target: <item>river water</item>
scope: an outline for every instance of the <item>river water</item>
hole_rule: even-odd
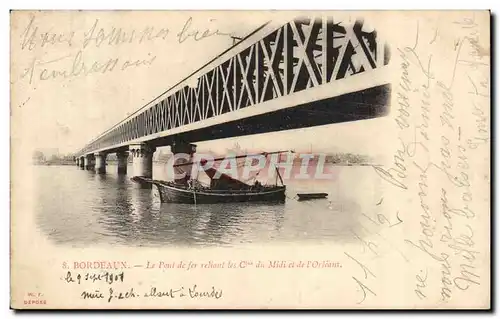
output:
[[[371,167],[352,166],[330,168],[336,171],[336,178],[331,180],[285,180],[287,187],[287,201],[283,204],[217,204],[207,205],[161,204],[156,188],[142,189],[130,180],[131,175],[118,175],[116,165],[107,165],[107,174],[101,175],[72,166],[38,166],[34,168],[36,184],[36,223],[41,232],[56,244],[85,247],[106,244],[133,246],[194,246],[199,245],[234,246],[242,243],[297,242],[319,242],[352,240],[352,230],[356,228],[363,208],[376,202],[376,175]],[[297,192],[325,192],[329,194],[328,199],[300,202],[295,199]],[[153,170],[154,178],[163,179],[164,164],[155,164]]]

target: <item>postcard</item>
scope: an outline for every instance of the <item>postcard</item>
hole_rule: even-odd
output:
[[[11,308],[24,309],[487,309],[491,308],[490,186],[490,11],[15,11],[11,12],[10,68],[11,72]]]

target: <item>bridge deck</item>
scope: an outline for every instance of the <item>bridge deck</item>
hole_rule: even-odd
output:
[[[265,119],[261,114],[272,113],[290,117],[290,121],[303,121],[313,126],[366,118],[366,113],[377,117],[386,113],[379,108],[387,101],[388,89],[382,67],[388,63],[389,57],[387,47],[377,37],[377,31],[367,29],[362,20],[351,25],[336,21],[331,17],[297,19],[278,27],[268,23],[154,100],[142,111],[116,125],[81,150],[80,154],[119,149],[133,143],[150,142],[156,144],[169,143],[173,136],[182,134],[183,138],[196,138],[191,142],[207,140],[207,135],[226,127],[225,137],[261,133],[264,127],[270,131],[288,128],[280,124],[272,125],[257,122]],[[290,107],[297,107],[297,113],[318,114],[322,112],[329,121],[310,121],[293,115],[295,111],[279,111]],[[379,99],[381,86],[385,89],[384,99]],[[244,130],[231,129],[233,124],[237,127],[239,122]],[[354,92],[365,96],[361,103]],[[305,127],[297,122],[296,127]]]

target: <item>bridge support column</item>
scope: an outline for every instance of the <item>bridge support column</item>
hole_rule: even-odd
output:
[[[144,143],[141,144],[137,144],[131,145],[130,144],[129,149],[133,156],[133,176],[141,176],[151,178],[152,176],[152,164],[153,154],[156,149]]]
[[[107,154],[102,152],[98,153],[96,153],[94,154],[95,160],[95,166],[96,172],[100,174],[104,174],[106,171],[106,160]]]
[[[75,160],[76,166],[80,166],[79,162],[80,160],[81,159],[77,157]]]
[[[171,147],[171,151],[174,157],[174,164],[180,164],[190,162],[192,163],[193,155],[196,151],[196,145],[188,143],[182,142],[175,142]],[[176,175],[179,174],[179,177],[180,178],[175,178],[175,182],[181,184],[185,184],[190,179],[192,170],[192,165],[187,165],[173,168]],[[184,175],[182,178],[180,176]]]
[[[127,169],[129,153],[125,151],[121,151],[116,153],[117,158],[118,170],[118,174],[125,174],[127,173]]]
[[[82,155],[80,158],[79,156],[79,167],[83,169],[85,168],[85,159]]]
[[[87,156],[86,154],[84,161],[85,165],[85,169],[89,170],[93,170],[95,166],[95,159],[94,154],[88,154]]]

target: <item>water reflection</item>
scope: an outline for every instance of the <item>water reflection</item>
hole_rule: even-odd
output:
[[[278,217],[283,216],[285,208],[284,204],[271,204],[271,205],[255,203],[233,203],[235,204],[206,205],[166,204],[161,206],[161,216],[165,218],[163,225],[168,225],[166,229],[171,229],[172,241],[181,244],[205,243],[206,244],[229,244],[237,240],[243,241],[244,237],[248,240],[249,231],[248,233],[242,225],[247,225],[252,223],[256,224],[266,225],[265,233],[254,229],[250,235],[256,239],[263,236],[268,236],[268,225],[273,229],[280,229],[279,221],[283,220]]]
[[[137,188],[129,188],[124,191],[116,192],[116,206],[101,206],[100,221],[109,233],[113,234],[119,238],[119,242],[124,243],[141,245],[148,244],[158,245],[166,243],[178,245],[195,245],[230,244],[237,237],[243,235],[242,225],[253,219],[259,219],[266,225],[280,221],[279,215],[284,216],[284,205],[275,205],[271,206],[254,204],[236,205],[232,204],[226,205],[200,205],[176,204],[161,204],[151,191],[147,192]],[[105,202],[111,202],[111,193],[107,193]],[[279,230],[281,226],[277,223],[273,228]]]

